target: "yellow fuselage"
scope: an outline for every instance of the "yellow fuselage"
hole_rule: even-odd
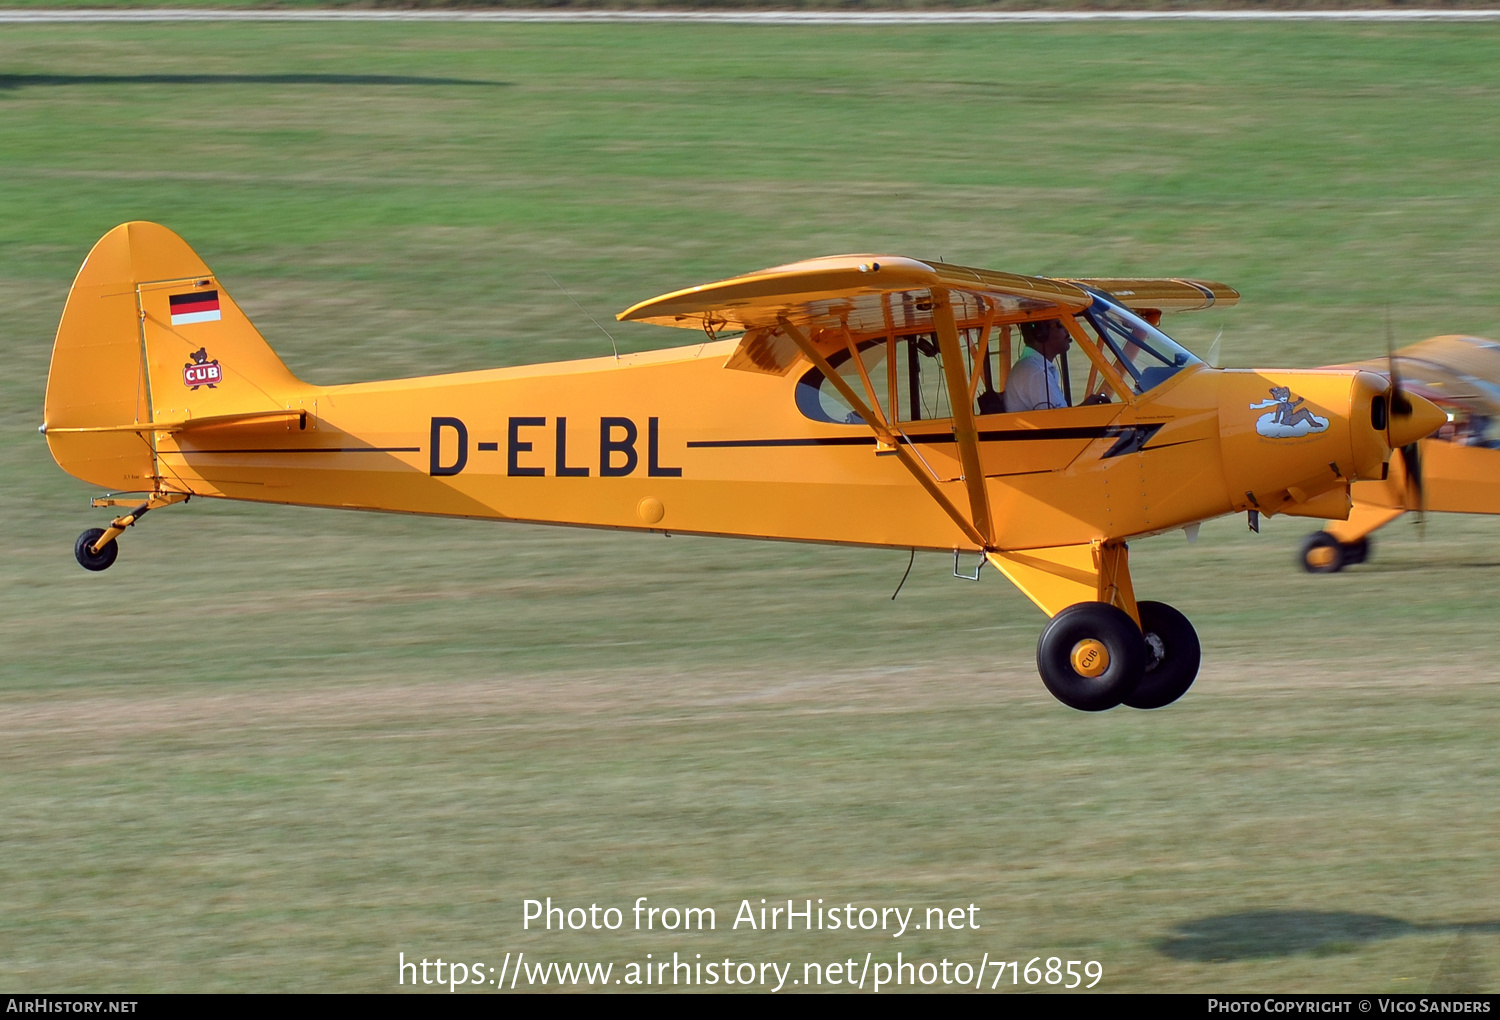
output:
[[[799,413],[794,395],[800,373],[779,377],[722,370],[733,340],[620,357],[305,390],[284,395],[284,405],[301,413],[281,421],[165,434],[156,439],[160,475],[172,489],[242,500],[617,528],[933,549],[977,547],[864,425],[813,421]],[[995,524],[994,545],[1005,550],[1068,545],[1156,532],[1248,508],[1274,513],[1346,485],[1363,457],[1349,423],[1352,406],[1380,389],[1378,380],[1357,387],[1354,372],[1241,372],[1192,367],[1130,405],[1109,404],[978,417],[980,453]],[[1291,387],[1333,422],[1325,432],[1297,440],[1262,438],[1250,405],[1274,385]],[[902,429],[911,449],[958,505],[965,499],[951,423],[907,422]]]

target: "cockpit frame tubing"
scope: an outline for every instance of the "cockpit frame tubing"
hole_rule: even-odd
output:
[[[991,308],[988,301],[981,296],[980,299],[986,308],[987,312],[981,326],[981,335],[977,350],[974,354],[972,377],[969,384],[969,399],[971,406],[976,399],[978,386],[987,369],[990,335],[993,329],[997,309]]]
[[[1137,396],[1132,388],[1125,384],[1119,373],[1109,365],[1095,343],[1083,329],[1074,316],[1065,314],[1059,317],[1077,345],[1088,358],[1096,370],[1101,373],[1124,403],[1132,406],[1137,403]]]
[[[884,340],[886,347],[887,390],[891,405],[892,421],[896,421],[899,398],[899,371],[895,363],[895,327],[889,292],[882,294],[881,305],[885,329]]]
[[[868,373],[861,355],[847,326],[847,320],[843,319],[839,325],[848,351],[870,399],[871,409],[878,419],[881,426],[889,432],[890,426]]]
[[[998,332],[997,363],[999,370],[999,376],[996,387],[1002,394],[1008,385],[1009,374],[1012,366],[1013,347],[1012,342],[1012,324],[1007,322],[999,326]]]
[[[893,448],[899,460],[955,523],[969,540],[982,549],[990,548],[987,539],[940,490],[934,477],[913,458],[908,442],[898,441],[889,429],[878,423],[873,414],[843,377],[835,370],[801,330],[783,315],[778,315],[778,323],[781,329],[803,352],[833,385],[879,439]]]

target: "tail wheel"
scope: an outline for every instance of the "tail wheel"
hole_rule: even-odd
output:
[[[1103,711],[1119,705],[1135,688],[1140,681],[1149,658],[1141,631],[1127,613],[1107,603],[1090,602],[1073,605],[1057,614],[1044,629],[1038,642],[1037,663],[1044,684],[1057,699],[1070,707],[1084,711]]]
[[[1124,705],[1139,709],[1153,709],[1163,707],[1176,701],[1191,687],[1199,671],[1201,659],[1201,646],[1195,630],[1189,620],[1175,608],[1159,602],[1142,601],[1138,605],[1143,636],[1148,650],[1148,656],[1141,682],[1123,700]]]
[[[1310,573],[1332,573],[1340,571],[1346,563],[1345,547],[1329,533],[1320,530],[1310,535],[1303,541],[1300,551],[1300,562],[1304,570]]]
[[[112,541],[96,552],[91,548],[105,533],[104,529],[94,528],[84,531],[75,542],[75,556],[81,566],[91,571],[102,571],[110,567],[115,561],[118,555],[118,542]]]

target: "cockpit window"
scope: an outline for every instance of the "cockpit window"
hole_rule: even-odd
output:
[[[1199,359],[1133,312],[1116,303],[1097,291],[1093,291],[1096,300],[1079,318],[1091,325],[1103,343],[1105,352],[1126,377],[1137,393],[1142,393],[1160,384],[1188,365],[1198,363]]]
[[[864,424],[863,418],[847,402],[836,387],[827,381],[820,370],[813,368],[802,377],[796,389],[796,403],[802,414],[814,420],[839,424]],[[882,341],[864,345],[859,351],[866,375],[877,388],[877,397],[883,406],[888,406],[884,396],[884,384],[887,378],[886,358],[886,344]],[[868,403],[869,399],[859,369],[847,350],[838,350],[828,356],[829,363],[851,388]]]
[[[937,338],[930,334],[906,334],[865,341],[859,345],[860,363],[856,363],[846,348],[828,354],[828,363],[859,397],[892,421],[922,421],[951,419],[952,408]],[[860,416],[816,367],[804,373],[796,389],[796,403],[802,414],[814,420],[839,424],[864,424]],[[977,344],[978,330],[961,330],[961,339],[967,351]],[[965,373],[973,370],[966,360]]]
[[[848,350],[853,339],[843,333],[844,345],[827,352],[827,362],[845,386],[889,423],[950,420],[954,413],[938,337],[931,333],[900,333],[857,341],[858,360]],[[1060,408],[1108,401],[1111,382],[1100,377],[1097,353],[1113,365],[1123,383],[1141,394],[1199,360],[1152,325],[1101,291],[1091,291],[1094,301],[1076,320],[1091,337],[1076,337],[1092,349],[1070,360],[1064,352],[1059,357]],[[972,413],[981,416],[1016,410],[1004,397],[1014,355],[1026,350],[1014,341],[1056,320],[1033,317],[1025,320],[992,322],[988,338],[983,327],[966,321],[959,326],[958,343],[962,352],[961,377],[967,381],[967,392],[957,399],[970,401]],[[799,412],[815,421],[844,425],[865,425],[860,415],[820,370],[813,366],[803,373],[794,392]],[[817,338],[821,346],[839,337],[825,333]]]

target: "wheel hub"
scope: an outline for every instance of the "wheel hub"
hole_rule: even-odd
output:
[[[1165,644],[1160,636],[1153,632],[1146,632],[1143,636],[1150,656],[1150,660],[1145,667],[1147,673],[1154,670],[1163,660],[1166,656]]]
[[[1333,565],[1337,557],[1337,552],[1333,547],[1325,546],[1319,546],[1311,549],[1306,553],[1307,562],[1312,566],[1319,568],[1327,567]]]
[[[1076,643],[1071,651],[1070,660],[1072,667],[1079,675],[1091,678],[1096,678],[1108,670],[1110,662],[1109,651],[1103,643],[1093,638],[1086,638]]]

